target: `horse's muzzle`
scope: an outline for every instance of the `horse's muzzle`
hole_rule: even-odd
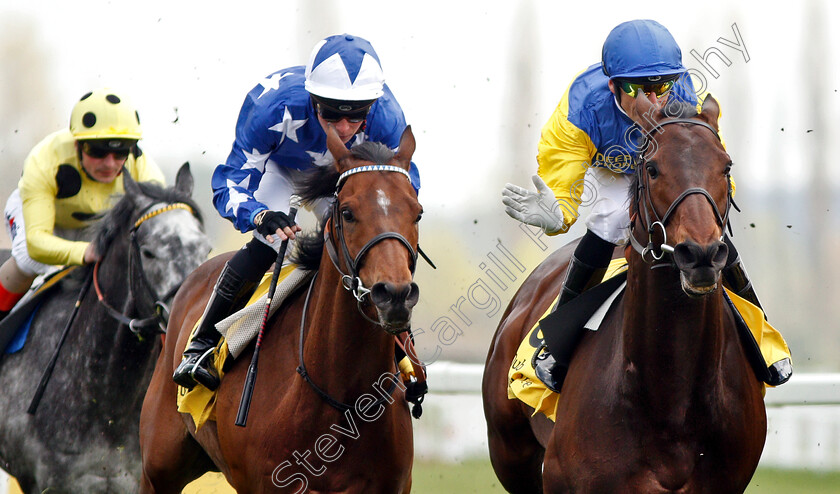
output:
[[[398,333],[410,328],[410,319],[412,310],[419,300],[419,286],[413,282],[401,285],[397,285],[387,282],[378,282],[371,287],[370,297],[377,310],[380,322],[387,332]]]
[[[673,258],[676,265],[679,270],[682,288],[687,295],[694,297],[699,297],[714,292],[717,288],[721,273],[726,263],[728,252],[728,248],[723,241],[715,241],[705,247],[689,240],[679,243],[674,247]]]

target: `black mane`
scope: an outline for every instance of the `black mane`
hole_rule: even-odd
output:
[[[118,235],[135,222],[137,213],[134,200],[126,194],[117,203],[96,225],[93,239],[98,253],[103,256]],[[155,203],[184,203],[190,206],[199,222],[203,225],[203,221],[198,206],[190,196],[178,190],[174,187],[165,188],[154,182],[139,182],[137,184],[145,197],[151,199]]]
[[[322,198],[333,196],[336,191],[338,180],[340,175],[335,166],[320,166],[309,172],[302,174],[296,182],[296,193],[301,197],[304,204],[309,205]],[[297,236],[294,250],[290,257],[291,262],[299,265],[305,270],[318,270],[324,246],[323,225],[317,231],[305,233]],[[394,152],[384,144],[367,141],[349,150],[353,158],[376,164],[387,164],[394,157]]]

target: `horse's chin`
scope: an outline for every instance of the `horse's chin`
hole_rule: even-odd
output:
[[[716,291],[719,284],[716,280],[710,284],[696,284],[691,282],[686,274],[681,271],[680,274],[681,287],[684,293],[690,297],[695,298],[699,298],[710,294]]]
[[[411,324],[410,317],[411,313],[409,310],[407,316],[396,317],[384,317],[381,311],[377,311],[380,325],[387,333],[395,335],[411,330]]]

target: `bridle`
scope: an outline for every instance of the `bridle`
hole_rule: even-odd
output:
[[[407,171],[399,167],[390,165],[367,165],[345,171],[338,177],[332,208],[332,227],[334,234],[330,234],[331,228],[325,226],[324,231],[325,247],[334,266],[341,276],[342,286],[352,294],[357,302],[357,309],[362,316],[371,323],[382,326],[380,322],[372,319],[364,311],[361,305],[370,292],[369,288],[365,287],[360,279],[359,274],[364,257],[373,246],[386,239],[396,239],[408,250],[410,259],[410,273],[414,275],[418,254],[404,236],[394,231],[380,233],[367,242],[354,257],[350,253],[345,240],[343,223],[338,196],[344,182],[349,176],[359,173],[371,171],[395,172],[404,175],[410,181],[410,177]],[[336,400],[314,383],[309,375],[304,362],[304,346],[306,323],[306,316],[317,273],[312,278],[307,292],[301,317],[299,340],[299,365],[296,370],[322,400],[334,408],[342,412],[353,409],[353,405]],[[395,372],[391,388],[376,400],[371,407],[377,407],[393,401],[391,397],[396,389],[399,372]],[[335,239],[337,239],[344,263],[348,268],[349,274],[341,269]],[[418,251],[431,264],[430,260],[420,250],[418,244]],[[404,329],[392,334],[408,331]]]
[[[129,267],[129,279],[128,283],[130,294],[134,285],[132,277],[135,270],[133,268],[136,264],[141,283],[146,293],[154,303],[154,312],[151,316],[143,318],[132,318],[114,308],[106,301],[98,280],[99,261],[95,264],[93,272],[93,283],[99,302],[110,316],[121,323],[127,325],[130,331],[141,338],[150,334],[165,334],[169,313],[169,306],[165,303],[173,298],[183,281],[175,285],[161,297],[159,295],[147,276],[143,267],[139,243],[137,239],[138,228],[149,219],[169,211],[180,209],[186,210],[195,215],[193,208],[186,203],[176,202],[152,210],[158,203],[150,204],[135,222],[130,232]]]
[[[371,290],[364,286],[359,276],[364,257],[373,246],[386,239],[394,239],[398,241],[408,250],[410,261],[409,269],[413,277],[415,271],[418,252],[431,264],[431,262],[418,246],[416,251],[406,238],[399,233],[391,231],[378,234],[367,242],[354,257],[350,253],[345,238],[343,220],[340,210],[340,204],[338,196],[344,182],[348,177],[358,173],[373,171],[380,171],[400,173],[410,181],[409,173],[400,167],[389,165],[367,165],[348,170],[342,173],[338,179],[332,207],[332,235],[329,227],[324,227],[324,236],[325,246],[332,262],[336,269],[341,275],[342,286],[352,294],[357,301],[357,309],[366,320],[380,326],[380,322],[369,317],[364,311],[361,305]],[[349,272],[345,272],[340,265],[338,253],[339,248],[341,253],[344,264]],[[336,238],[338,243],[338,250],[335,246]]]
[[[674,246],[668,244],[666,230],[667,222],[680,204],[688,197],[695,194],[699,194],[706,198],[711,205],[715,215],[716,221],[723,231],[729,226],[729,212],[734,203],[732,196],[731,183],[727,173],[728,190],[725,210],[722,216],[710,193],[702,187],[694,187],[684,190],[671,204],[661,218],[657,212],[650,194],[650,177],[646,170],[646,152],[650,144],[654,132],[662,132],[662,126],[679,123],[683,124],[698,125],[706,128],[714,134],[716,138],[720,140],[717,130],[705,122],[693,119],[678,118],[660,122],[644,134],[644,141],[636,165],[636,172],[638,176],[638,186],[633,196],[638,210],[642,211],[641,224],[643,229],[647,230],[648,242],[645,247],[635,236],[635,218],[631,218],[630,233],[630,241],[632,246],[641,256],[644,261],[652,263],[653,267],[668,266],[672,263],[657,263],[667,254],[673,254]],[[662,231],[662,241],[656,247],[653,238],[657,227]],[[651,256],[651,261],[646,260],[648,252]],[[639,203],[644,200],[644,204]]]

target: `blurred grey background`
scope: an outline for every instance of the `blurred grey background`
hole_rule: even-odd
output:
[[[723,105],[722,127],[737,184],[736,200],[742,211],[733,215],[734,238],[772,323],[783,332],[792,349],[798,371],[838,371],[840,301],[836,253],[840,248],[840,166],[831,153],[840,136],[840,5],[829,1],[710,1],[678,8],[670,4],[642,5],[612,1],[577,3],[529,0],[508,1],[428,2],[293,0],[271,2],[246,0],[224,5],[194,1],[0,1],[0,199],[5,201],[17,183],[25,155],[43,136],[68,124],[71,108],[82,94],[100,85],[116,88],[131,96],[139,108],[145,133],[141,146],[159,163],[171,182],[180,163],[190,161],[216,253],[237,248],[248,240],[217,215],[211,204],[209,182],[213,168],[227,157],[239,108],[247,91],[269,73],[283,67],[305,64],[314,42],[331,34],[348,32],[370,39],[379,54],[390,85],[417,137],[416,161],[424,183],[419,197],[426,210],[421,226],[421,246],[439,266],[437,272],[420,262],[417,276],[422,296],[413,321],[422,359],[482,363],[501,312],[523,279],[548,253],[583,233],[582,221],[567,235],[551,238],[530,235],[504,214],[499,194],[506,181],[530,187],[540,130],[575,74],[599,60],[602,41],[616,24],[634,18],[653,18],[668,27],[682,47],[684,63]],[[0,247],[8,247],[8,236],[0,233]]]

